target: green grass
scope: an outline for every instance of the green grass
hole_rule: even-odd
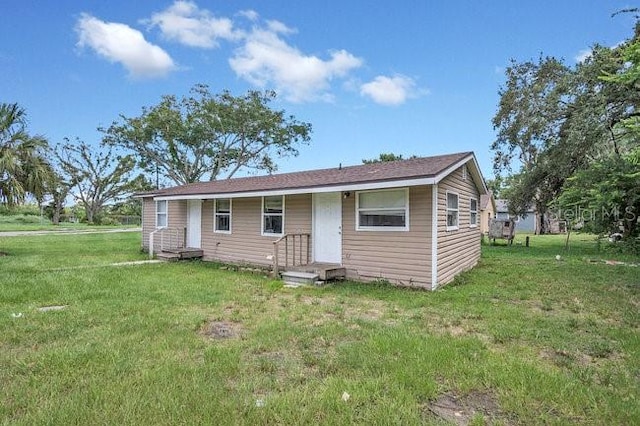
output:
[[[320,288],[287,289],[267,277],[220,270],[215,264],[198,262],[109,267],[109,263],[145,259],[139,248],[139,233],[0,238],[0,250],[10,254],[0,258],[0,419],[3,424],[301,424],[445,424],[428,409],[443,394],[461,399],[482,396],[489,408],[470,417],[473,424],[529,424],[640,424],[640,267],[589,263],[587,259],[636,260],[597,251],[592,237],[572,236],[571,251],[564,253],[562,237],[531,236],[531,246],[484,246],[480,265],[435,293],[396,288],[385,284],[341,283]],[[65,310],[39,313],[38,306],[67,305]],[[351,396],[344,402],[343,391]]]
[[[0,231],[11,231],[34,230],[38,230],[49,229],[53,226],[48,218],[41,218],[40,216],[29,214],[18,214],[16,215],[0,215]]]
[[[0,215],[0,232],[25,231],[39,231],[43,230],[56,231],[77,231],[97,229],[108,229],[116,227],[123,228],[137,227],[139,225],[91,225],[84,223],[76,223],[64,222],[58,225],[53,225],[50,220],[36,215],[26,214],[20,214],[18,215]]]

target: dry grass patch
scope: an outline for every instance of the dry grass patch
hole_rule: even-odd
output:
[[[224,321],[209,321],[204,325],[200,331],[200,334],[208,338],[213,339],[226,339],[235,338],[239,337],[242,330],[241,324]]]
[[[422,407],[423,415],[426,421],[440,419],[453,424],[463,426],[478,422],[482,424],[487,420],[493,423],[498,422],[501,424],[509,424],[508,419],[501,409],[495,394],[489,391],[473,391],[460,395],[453,393],[447,393],[440,395],[435,399]]]

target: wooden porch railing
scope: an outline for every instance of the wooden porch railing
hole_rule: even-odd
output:
[[[158,235],[160,239],[160,251],[184,248],[186,245],[186,228],[172,228],[164,227],[155,230],[149,234],[149,258],[153,258],[155,248],[154,241]]]
[[[289,267],[291,260],[291,266],[303,266],[309,264],[310,260],[310,254],[311,250],[310,243],[310,233],[294,233],[292,234],[286,234],[277,240],[273,242],[273,276],[277,278],[280,265],[280,244],[284,241],[284,266],[285,268]]]

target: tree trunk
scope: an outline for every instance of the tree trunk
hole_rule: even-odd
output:
[[[64,198],[56,197],[54,195],[53,204],[53,212],[52,221],[53,225],[59,225],[60,221],[61,213],[64,207]]]
[[[52,218],[52,224],[54,225],[58,225],[60,224],[60,220],[61,212],[60,214],[61,209],[58,208],[58,204],[56,203],[54,203],[54,208]]]
[[[102,210],[102,206],[101,203],[94,202],[93,204],[89,205],[85,205],[85,210],[88,223],[93,224],[100,224],[100,214]]]
[[[537,229],[537,233],[541,235],[548,233],[548,227],[545,219],[546,217],[546,206],[542,205],[536,205],[536,215],[538,224]]]
[[[93,224],[94,222],[94,212],[92,207],[88,205],[85,205],[85,212],[87,221],[89,224]]]

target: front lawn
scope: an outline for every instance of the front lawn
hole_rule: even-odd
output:
[[[319,288],[288,289],[267,277],[221,270],[215,264],[199,262],[109,266],[113,263],[146,258],[139,250],[139,233],[0,238],[0,278],[0,418],[4,424],[428,424],[459,420],[480,424],[640,424],[640,267],[605,264],[603,260],[639,261],[598,251],[592,237],[572,236],[571,252],[563,252],[563,237],[531,236],[531,246],[484,246],[481,265],[435,293],[395,288],[385,284],[340,283]],[[41,312],[38,307],[65,307]]]

